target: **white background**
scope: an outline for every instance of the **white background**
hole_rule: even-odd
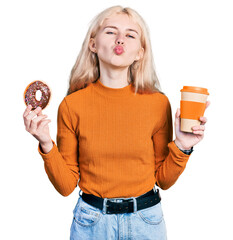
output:
[[[0,45],[1,113],[1,152],[0,185],[1,193],[0,214],[1,222],[0,239],[29,239],[60,240],[69,239],[69,231],[72,220],[72,211],[78,198],[78,187],[69,197],[63,197],[54,189],[45,172],[42,159],[37,151],[37,141],[25,130],[22,115],[25,109],[23,98],[24,89],[32,80],[43,80],[52,88],[52,98],[50,104],[44,111],[52,121],[50,125],[51,135],[55,141],[56,129],[57,107],[67,92],[69,75],[79,51],[91,19],[98,13],[108,7],[119,4],[132,7],[140,13],[149,26],[157,73],[163,90],[169,98],[172,105],[173,117],[179,105],[180,91],[183,85],[199,86],[209,88],[211,105],[205,114],[208,119],[204,140],[196,146],[185,170],[174,186],[165,191],[161,191],[163,208],[169,240],[233,239],[232,224],[232,206],[233,202],[232,185],[232,125],[232,88],[233,38],[232,34],[233,12],[232,1],[222,0],[172,0],[160,1],[110,0],[86,1],[70,0],[65,1],[45,0],[8,0],[0,3],[1,41]]]

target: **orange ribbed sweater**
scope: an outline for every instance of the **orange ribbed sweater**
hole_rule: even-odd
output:
[[[125,87],[116,89],[107,87],[98,80],[86,87],[65,97],[58,108],[57,135],[57,146],[53,140],[53,148],[49,153],[44,154],[39,145],[38,150],[43,159],[46,172],[50,180],[58,192],[65,196],[69,195],[78,185],[83,192],[104,198],[123,197],[135,197],[143,194],[152,189],[155,183],[162,189],[167,189],[174,184],[184,169],[188,160],[189,156],[180,151],[172,140],[172,120],[170,103],[167,97],[161,93],[145,94],[135,94],[131,88],[131,84]]]

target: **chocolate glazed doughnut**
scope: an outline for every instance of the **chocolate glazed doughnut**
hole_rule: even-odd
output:
[[[24,101],[27,106],[30,105],[32,106],[32,110],[36,109],[39,105],[43,110],[48,104],[50,99],[51,93],[50,89],[49,89],[48,85],[41,81],[34,81],[27,86],[24,93]],[[42,92],[41,99],[38,101],[36,98],[36,92],[39,90]]]

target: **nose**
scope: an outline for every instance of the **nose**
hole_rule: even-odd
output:
[[[116,44],[120,45],[124,44],[124,43],[123,35],[122,34],[118,34],[116,40]]]

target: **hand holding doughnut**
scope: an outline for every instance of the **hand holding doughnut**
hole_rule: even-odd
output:
[[[44,109],[48,104],[50,99],[51,93],[50,89],[49,88],[46,84],[41,81],[34,81],[27,86],[24,93],[24,101],[27,106],[27,107],[23,115],[25,127],[27,131],[31,134],[39,141],[41,146],[44,153],[48,153],[52,148],[53,144],[50,136],[49,129],[48,123],[52,120],[46,119],[48,115],[43,115],[42,113],[42,109]],[[36,93],[38,90],[41,91],[41,96],[40,100],[36,100]]]
[[[39,141],[44,153],[47,153],[52,149],[53,145],[52,141],[50,136],[48,123],[52,121],[48,119],[46,119],[48,115],[44,115],[43,116],[41,107],[37,107],[34,111],[30,111],[32,110],[32,106],[30,104],[26,109],[23,115],[25,127],[27,131],[31,134]]]

